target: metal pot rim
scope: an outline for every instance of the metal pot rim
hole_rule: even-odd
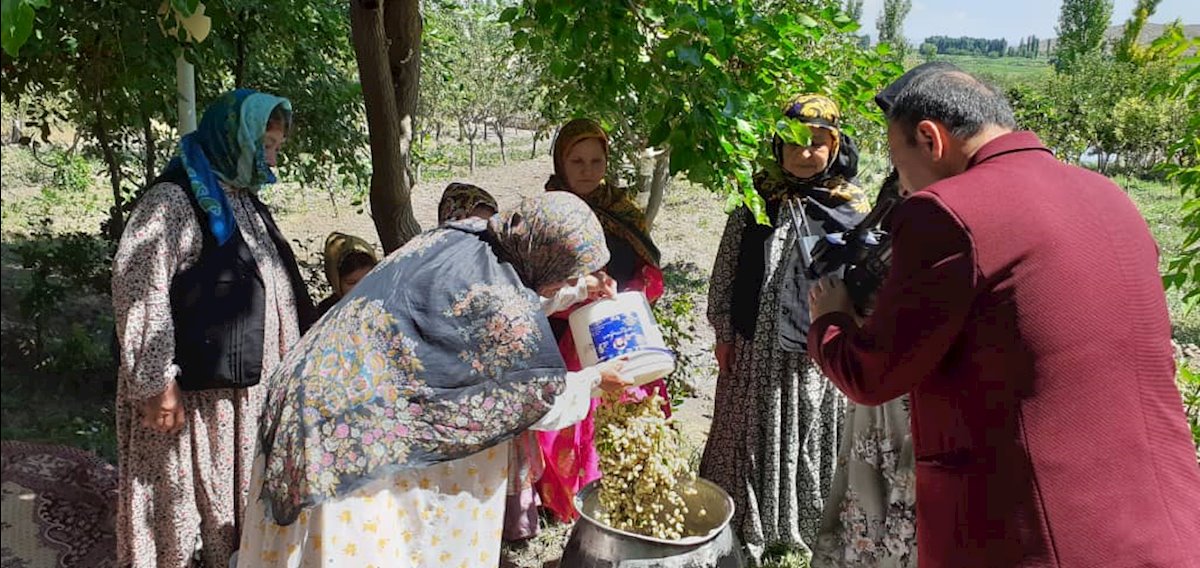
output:
[[[725,499],[727,514],[714,528],[704,535],[687,537],[677,540],[667,540],[626,531],[615,528],[603,523],[586,513],[583,504],[587,497],[598,488],[600,480],[598,479],[587,484],[577,492],[574,501],[575,506],[581,517],[585,519],[601,530],[626,537],[649,542],[679,547],[691,547],[706,543],[717,537],[728,525],[733,515],[735,505],[730,495],[719,486],[704,478],[696,477],[694,483],[713,489]]]

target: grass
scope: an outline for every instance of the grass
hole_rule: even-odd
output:
[[[981,56],[944,55],[937,58],[954,64],[971,73],[983,76],[991,82],[1006,85],[1017,83],[1028,83],[1037,82],[1050,77],[1053,73],[1053,68],[1046,58],[1031,59],[1019,57],[992,58]]]
[[[95,453],[114,465],[117,460],[115,422],[113,412],[114,394],[94,385],[111,382],[95,377],[70,379],[5,369],[0,379],[3,395],[0,399],[0,439],[59,444],[81,448]]]
[[[1167,261],[1180,252],[1186,233],[1181,221],[1181,209],[1184,199],[1178,187],[1165,182],[1135,178],[1121,175],[1113,178],[1116,183],[1125,189],[1145,219],[1160,248],[1160,268],[1165,268]],[[1200,344],[1200,311],[1188,312],[1183,303],[1181,290],[1167,290],[1167,300],[1173,328],[1173,335],[1180,343]]]

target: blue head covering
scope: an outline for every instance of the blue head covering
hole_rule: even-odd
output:
[[[218,244],[226,243],[237,227],[226,197],[218,182],[223,181],[231,186],[255,192],[264,184],[276,183],[277,179],[266,162],[262,139],[272,112],[277,108],[282,109],[289,124],[291,119],[291,104],[287,99],[247,89],[240,89],[223,94],[206,108],[196,131],[186,135],[180,140],[177,157],[168,165],[168,169],[180,167],[186,168],[193,192],[208,217],[208,224]]]

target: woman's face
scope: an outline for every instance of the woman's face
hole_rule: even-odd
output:
[[[582,197],[592,193],[603,181],[607,165],[607,158],[604,147],[600,140],[595,138],[589,138],[572,145],[564,159],[563,168],[567,183],[573,193]]]
[[[474,207],[471,214],[474,217],[485,220],[489,219],[497,213],[497,211],[486,205],[480,204]]]
[[[286,130],[283,122],[276,120],[268,123],[267,129],[263,136],[264,159],[269,166],[276,167],[278,152],[286,138]]]
[[[349,294],[352,290],[372,269],[371,267],[363,267],[342,276],[341,279],[341,287],[343,296]]]
[[[791,144],[785,144],[782,151],[783,159],[782,167],[788,172],[797,177],[803,179],[809,178],[817,175],[824,171],[828,165],[833,143],[833,134],[825,128],[813,127],[810,146],[802,146]]]

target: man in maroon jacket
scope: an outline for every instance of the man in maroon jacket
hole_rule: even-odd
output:
[[[825,280],[813,294],[809,352],[844,393],[859,404],[877,405],[911,392],[911,420],[917,464],[918,547],[921,567],[1200,567],[1200,473],[1175,383],[1168,314],[1159,273],[1157,247],[1141,215],[1122,190],[1103,176],[1058,162],[1033,133],[1016,131],[1012,112],[1001,94],[959,70],[942,66],[910,79],[887,110],[891,156],[909,196],[892,217],[892,269],[877,295],[875,311],[860,327],[841,281]]]

